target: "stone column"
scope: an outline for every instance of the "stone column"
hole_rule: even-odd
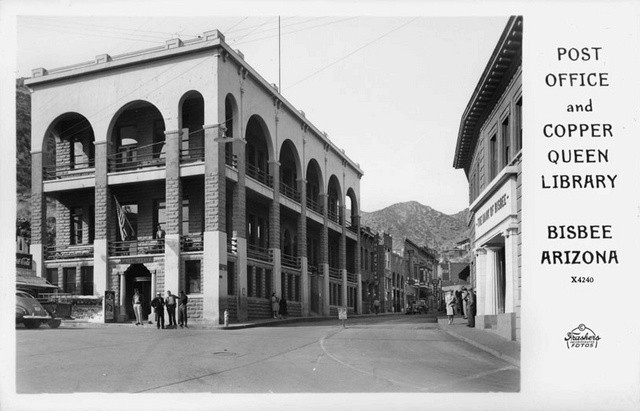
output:
[[[107,141],[95,141],[95,182],[94,199],[95,203],[94,218],[94,256],[93,260],[94,268],[94,294],[100,296],[104,296],[104,291],[107,290],[109,273],[108,254],[109,222],[113,208],[113,199],[108,184],[108,156],[110,149],[110,143]]]
[[[182,133],[188,133],[188,129],[181,130],[165,131],[166,151],[165,212],[166,217],[164,247],[165,262],[164,263],[164,289],[172,292],[172,294],[178,295],[180,288],[180,239],[182,228],[182,188],[180,178],[180,145]]]
[[[344,205],[338,207],[338,212],[340,217],[341,225],[341,234],[339,242],[339,266],[342,278],[342,292],[341,294],[342,306],[347,307],[348,305],[348,289],[347,276],[346,253],[346,209]]]
[[[503,234],[505,238],[505,313],[515,312],[516,305],[519,298],[517,291],[519,280],[517,270],[518,272],[518,227],[516,226],[507,228]]]
[[[150,299],[152,300],[156,297],[157,289],[157,276],[155,268],[151,273],[151,292]],[[155,321],[155,313],[152,307],[148,316],[148,322],[150,323],[154,323]],[[149,303],[151,302],[150,300]],[[143,314],[144,316],[144,311]]]
[[[31,242],[30,249],[37,276],[41,277],[45,277],[44,257],[45,259],[44,248],[46,241],[46,197],[43,192],[43,153],[40,151],[31,151],[31,158],[32,163],[31,190]]]
[[[493,315],[497,314],[497,280],[496,276],[497,272],[497,249],[492,247],[486,247],[487,251],[486,257],[484,289],[485,299],[485,315]]]
[[[361,262],[362,258],[361,251],[362,253],[361,246],[362,248],[360,225],[360,216],[355,214],[355,221],[352,222],[355,226],[357,238],[356,249],[354,259],[355,257],[355,265],[357,281],[356,302],[356,313],[362,313],[362,281],[361,268],[362,270]]]
[[[274,199],[271,205],[269,213],[269,249],[273,258],[273,265],[272,286],[277,295],[281,297],[282,275],[280,237],[280,201],[279,203],[280,194],[279,190],[280,186],[280,163],[277,161],[270,161],[270,173],[273,180],[273,191]]]
[[[125,297],[126,289],[125,291],[126,285],[126,281],[125,272],[118,272],[119,288],[119,294],[120,300],[119,315],[118,322],[124,321],[128,319],[126,312],[126,302]]]
[[[247,250],[246,227],[246,159],[245,155],[246,141],[242,138],[235,138],[233,144],[233,149],[234,153],[237,157],[238,177],[238,182],[233,189],[233,228],[232,236],[237,239],[237,278],[238,282],[237,295],[237,303],[238,321],[245,322],[248,318],[247,287]]]
[[[225,145],[230,139],[224,137],[223,130],[215,124],[203,126],[204,132],[205,160],[204,192],[205,202],[205,224],[203,236],[204,241],[203,262],[203,320],[215,324],[220,324],[220,312],[221,276],[226,284],[228,272],[227,267],[227,238],[226,215],[226,178]],[[221,289],[226,295],[226,286]],[[245,267],[246,265],[246,247],[245,249]],[[240,270],[240,261],[237,262]]]
[[[297,254],[300,261],[300,269],[301,273],[300,282],[300,286],[302,314],[305,317],[310,315],[310,295],[308,271],[307,242],[306,192],[306,179],[298,179],[297,182],[300,195],[301,213],[298,218],[297,231],[298,244]]]
[[[488,315],[485,308],[486,294],[486,276],[487,254],[487,250],[482,247],[475,250],[476,276],[475,290],[476,292],[476,305],[477,315]]]
[[[319,195],[323,205],[323,227],[321,228],[320,245],[320,264],[319,271],[323,273],[323,283],[321,299],[321,311],[323,316],[329,316],[330,312],[329,287],[330,289],[329,274],[329,261],[328,256],[329,252],[328,247],[328,196],[324,194]]]

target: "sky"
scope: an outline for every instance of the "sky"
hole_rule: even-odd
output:
[[[360,204],[363,211],[375,211],[399,202],[417,201],[450,215],[468,207],[468,184],[463,170],[456,170],[452,166],[460,118],[509,17],[399,17],[321,16],[281,16],[281,94],[297,108],[304,111],[308,119],[359,165],[364,172],[360,188]],[[161,45],[170,38],[193,39],[204,31],[219,29],[226,37],[226,42],[243,53],[247,62],[270,83],[278,83],[278,16],[238,16],[195,17],[19,16],[17,22],[18,36],[16,77],[30,77],[32,68],[42,67],[50,69],[92,60],[99,54],[115,55]]]

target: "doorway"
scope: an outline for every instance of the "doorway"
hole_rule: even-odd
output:
[[[131,264],[125,272],[125,307],[128,318],[135,318],[135,315],[133,311],[132,299],[134,294],[134,290],[138,289],[143,298],[142,309],[143,315],[143,319],[147,321],[150,310],[150,302],[152,298],[151,293],[151,272],[142,264]]]

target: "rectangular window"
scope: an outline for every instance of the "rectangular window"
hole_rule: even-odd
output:
[[[255,296],[259,298],[263,297],[262,292],[263,287],[262,286],[262,280],[263,274],[262,276],[263,269],[260,267],[255,267],[255,278],[256,284],[255,288],[256,294]]]
[[[523,137],[522,126],[522,96],[516,103],[515,122],[516,120],[515,128],[516,132],[515,147],[515,152],[521,151],[523,142],[522,141]]]
[[[63,270],[63,292],[66,293],[72,293],[72,294],[76,292],[76,267],[64,267]]]
[[[81,267],[81,291],[82,295],[93,295],[94,293],[93,271],[93,267],[89,266]]]
[[[83,208],[73,208],[70,215],[71,221],[70,227],[71,233],[71,245],[79,245],[84,243],[83,241],[86,235],[83,229]]]
[[[227,264],[227,295],[235,295],[235,262],[231,261],[230,260]]]
[[[58,286],[58,269],[56,268],[47,268],[46,271],[46,279],[49,283],[53,285]]]
[[[248,265],[247,268],[247,296],[252,297],[254,296],[253,289],[254,291],[253,282],[254,277],[253,272],[253,267]]]
[[[269,299],[272,293],[272,271],[269,269],[265,269],[265,296]]]
[[[121,165],[132,163],[136,161],[137,141],[137,130],[136,126],[122,126],[119,130],[118,162]]]
[[[498,160],[499,162],[498,147],[497,137],[494,133],[490,140],[490,146],[489,148],[490,152],[490,156],[489,160],[490,164],[490,181],[497,175],[498,171]]]
[[[189,204],[189,200],[185,198],[185,199],[182,200],[182,234],[189,234],[190,232]]]
[[[502,165],[507,166],[511,159],[511,139],[509,127],[509,116],[507,116],[502,123],[501,129],[502,145],[502,150],[503,154]]]
[[[73,161],[74,168],[78,168],[78,166],[83,167],[88,167],[85,163],[85,153],[84,153],[82,141],[78,140],[79,139],[74,139],[72,143],[71,150],[71,157]]]
[[[198,294],[202,292],[201,260],[186,260],[185,263],[185,290],[186,294]]]
[[[288,299],[293,300],[295,299],[294,290],[294,286],[293,281],[294,277],[292,274],[288,274],[287,289],[287,295]]]

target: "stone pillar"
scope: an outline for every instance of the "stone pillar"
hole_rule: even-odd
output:
[[[166,221],[165,228],[164,251],[165,260],[164,265],[164,289],[172,292],[172,294],[178,295],[180,288],[180,240],[182,228],[182,188],[180,178],[180,146],[182,133],[188,133],[188,129],[181,130],[165,131],[166,153],[165,208]],[[153,227],[154,233],[157,227]]]
[[[205,166],[204,187],[205,216],[203,263],[203,320],[215,324],[220,324],[220,309],[221,277],[226,283],[228,274],[227,267],[227,238],[226,215],[226,182],[225,145],[230,139],[224,137],[223,130],[216,125],[204,125]],[[226,286],[221,289],[226,293]]]
[[[518,239],[518,226],[510,227],[502,234],[505,238],[505,313],[515,312],[515,310],[519,297],[517,293],[519,279],[517,274],[518,268],[518,247],[517,243]]]
[[[306,179],[298,179],[297,181],[299,194],[300,192],[301,213],[298,218],[297,231],[298,244],[297,253],[301,265],[300,290],[302,314],[305,317],[310,315],[310,294],[308,270],[307,245],[307,228],[306,205]]]
[[[125,272],[118,272],[119,288],[119,311],[118,322],[127,321],[128,317],[126,313],[126,304],[125,295],[126,291],[125,289],[126,283]]]
[[[341,218],[341,234],[339,242],[339,266],[342,278],[342,292],[341,294],[342,306],[347,307],[348,305],[348,292],[346,256],[346,209],[344,205],[343,206],[339,206],[338,211]]]
[[[487,247],[487,252],[486,257],[484,290],[485,298],[485,315],[493,315],[497,314],[497,283],[496,279],[497,269],[497,256],[496,249],[491,247]]]
[[[282,275],[280,236],[280,194],[279,190],[280,186],[280,163],[277,161],[270,161],[270,173],[273,180],[273,192],[274,198],[269,213],[269,249],[272,254],[273,260],[273,265],[272,286],[277,295],[281,297]]]
[[[32,166],[31,186],[31,242],[30,249],[37,276],[41,277],[45,277],[44,258],[45,258],[44,247],[47,242],[46,235],[46,197],[43,192],[43,154],[41,151],[37,152],[33,151],[31,155]]]
[[[238,177],[238,182],[233,189],[233,225],[232,236],[237,239],[237,278],[238,282],[237,295],[237,305],[238,321],[245,322],[248,318],[247,287],[247,251],[246,228],[246,159],[245,154],[246,144],[246,140],[239,138],[235,138],[233,144],[233,149],[234,153],[237,157]]]
[[[152,300],[156,297],[157,289],[157,276],[155,268],[151,273],[151,294],[150,299]],[[155,321],[155,313],[152,307],[148,315],[148,322],[150,323],[154,323]],[[149,303],[151,302],[150,300]],[[143,314],[144,316],[144,311]]]
[[[321,228],[320,245],[320,264],[319,271],[323,273],[323,283],[321,299],[321,311],[324,316],[329,316],[330,312],[330,307],[329,290],[330,286],[329,277],[329,265],[328,234],[328,197],[325,193],[319,196],[323,206],[323,227]]]
[[[108,156],[110,149],[110,143],[107,141],[95,141],[95,182],[94,199],[95,203],[94,218],[94,256],[93,260],[94,268],[94,294],[100,296],[104,296],[104,291],[107,290],[109,273],[108,254],[108,239],[110,214],[112,213],[113,199],[108,184]]]
[[[476,276],[475,290],[476,292],[476,305],[477,315],[486,315],[487,313],[485,308],[486,294],[485,296],[486,277],[487,250],[481,247],[475,250]]]
[[[355,227],[357,238],[355,254],[355,259],[354,263],[356,278],[357,276],[356,306],[356,313],[362,313],[362,277],[361,273],[362,267],[361,263],[362,259],[361,251],[362,244],[361,240],[360,219],[360,215],[355,215],[353,223]]]

